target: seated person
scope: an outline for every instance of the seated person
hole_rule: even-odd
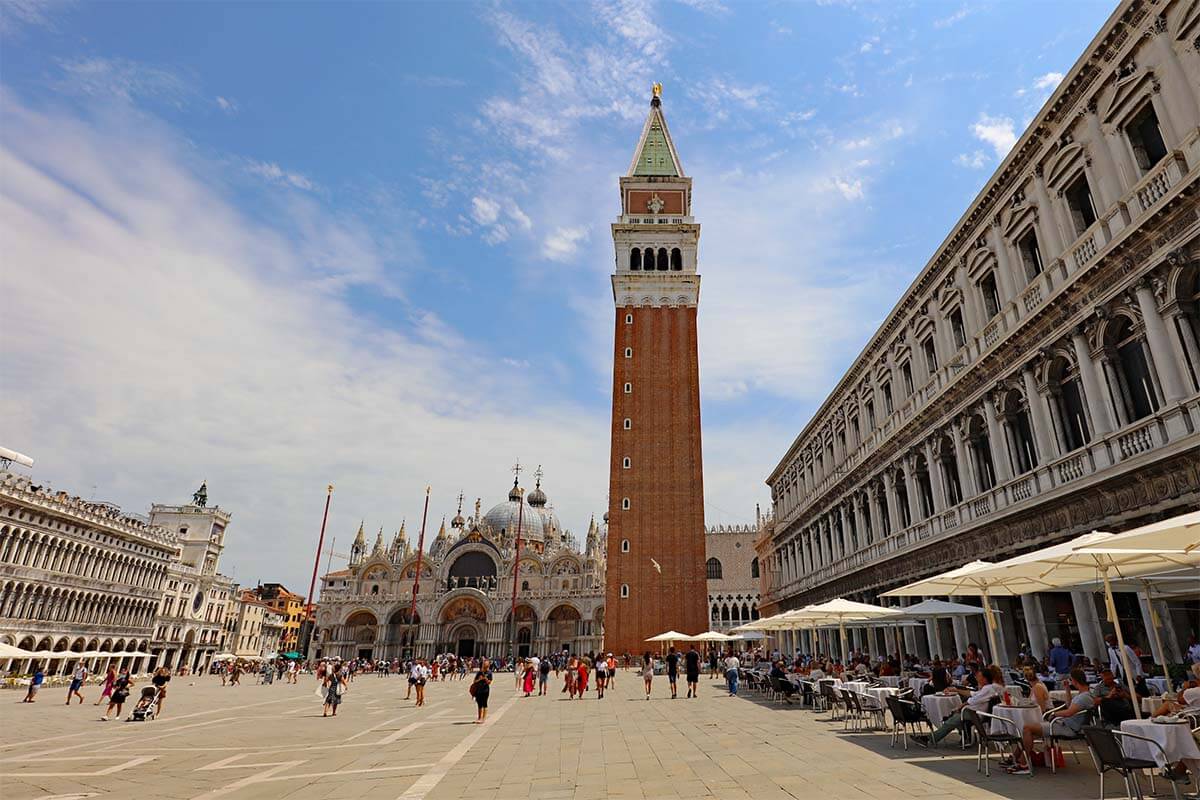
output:
[[[921,692],[922,696],[927,695],[941,693],[952,686],[952,682],[946,669],[940,666],[932,668],[930,682],[923,687]]]
[[[956,687],[949,687],[943,693],[947,695],[956,694],[965,699],[965,707],[978,712],[988,712],[993,702],[1000,699],[1004,691],[1004,680],[1002,672],[998,666],[981,667],[976,671],[975,679],[980,688],[973,691]],[[938,743],[962,723],[961,708],[945,719],[940,727],[933,733],[932,740],[934,744]],[[917,741],[923,741],[928,737],[920,736]]]
[[[1092,688],[1091,692],[1098,702],[1102,721],[1111,726],[1119,726],[1121,722],[1136,718],[1129,691],[1116,682],[1112,669],[1101,670],[1101,682]]]
[[[1192,677],[1187,680],[1183,689],[1172,698],[1168,699],[1155,709],[1152,716],[1162,716],[1174,714],[1183,709],[1200,709],[1200,663],[1196,663],[1191,666]]]
[[[778,660],[773,663],[769,673],[770,677],[775,680],[784,696],[785,702],[791,704],[791,697],[796,691],[796,687],[788,679],[787,673],[784,669],[782,660]]]
[[[1033,754],[1034,738],[1045,737],[1054,732],[1078,737],[1089,716],[1089,712],[1097,706],[1096,698],[1090,693],[1083,669],[1075,668],[1069,674],[1067,693],[1070,703],[1065,707],[1051,712],[1049,722],[1026,723],[1022,732],[1022,754]],[[1012,771],[1015,774],[1030,774],[1030,766],[1018,755]],[[1053,723],[1054,719],[1063,719],[1063,723]]]
[[[1042,712],[1048,711],[1052,704],[1049,694],[1049,690],[1040,678],[1035,668],[1031,666],[1025,666],[1022,672],[1025,682],[1029,685],[1030,697],[1038,705]]]

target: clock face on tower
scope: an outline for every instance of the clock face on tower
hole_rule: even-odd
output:
[[[199,616],[202,610],[204,603],[204,593],[198,590],[193,599],[192,606],[192,614],[195,616]]]

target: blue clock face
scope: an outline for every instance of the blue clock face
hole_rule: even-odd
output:
[[[198,614],[202,608],[204,603],[204,592],[198,591],[193,599],[192,610],[193,614]]]

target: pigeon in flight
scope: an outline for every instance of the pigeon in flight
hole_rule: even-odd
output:
[[[660,575],[662,572],[662,568],[660,564],[654,559],[650,557],[650,561],[652,565]]]

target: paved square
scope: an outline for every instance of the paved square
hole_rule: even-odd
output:
[[[38,798],[243,798],[428,800],[518,798],[598,800],[602,798],[702,798],[772,800],[779,798],[921,798],[925,800],[991,798],[1083,798],[1096,796],[1096,778],[1087,754],[1056,776],[1041,770],[1031,779],[994,772],[990,779],[976,773],[974,751],[963,752],[954,744],[937,751],[889,749],[889,734],[844,732],[842,723],[801,708],[775,705],[753,697],[729,698],[717,682],[702,678],[700,699],[668,699],[666,679],[656,677],[653,700],[645,701],[637,675],[622,672],[606,699],[567,700],[556,689],[549,697],[525,699],[514,690],[510,673],[496,676],[488,724],[473,726],[474,706],[464,681],[430,683],[424,709],[403,700],[407,683],[399,677],[358,677],[336,718],[323,719],[312,676],[304,676],[299,684],[223,686],[213,677],[174,680],[164,718],[148,723],[98,722],[97,687],[88,687],[86,705],[63,706],[66,689],[45,689],[36,705],[21,704],[19,692],[0,693],[0,794],[7,800]]]

